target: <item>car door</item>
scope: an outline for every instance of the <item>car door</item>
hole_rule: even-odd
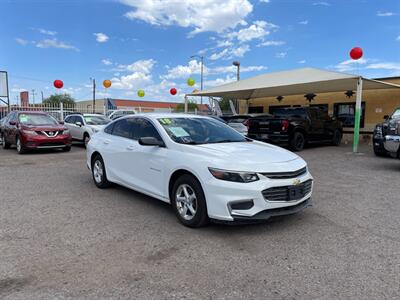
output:
[[[313,108],[308,110],[310,119],[310,129],[309,136],[311,140],[313,140],[317,141],[323,139],[324,133],[324,120],[322,120],[318,114],[318,109]]]
[[[76,135],[76,139],[81,140],[83,140],[85,129],[85,123],[83,117],[79,115],[75,116],[75,118],[76,118],[74,126],[75,124]],[[77,125],[77,123],[79,123],[82,125]]]
[[[11,115],[8,121],[7,128],[7,134],[6,132],[7,137],[7,141],[12,144],[15,144],[16,142],[16,138],[18,131],[18,113],[14,111],[13,115]],[[10,124],[10,122],[14,122],[16,124],[12,125]]]
[[[134,171],[135,179],[140,185],[146,191],[161,197],[168,197],[165,193],[167,181],[165,169],[164,168],[166,163],[168,150],[166,147],[152,146],[144,146],[139,144],[138,141],[141,137],[153,137],[161,141],[163,140],[157,130],[150,120],[143,117],[132,118],[138,123],[134,134],[134,138],[136,141],[134,152],[135,162],[131,161],[131,166]]]
[[[65,120],[65,124],[68,128],[73,139],[78,139],[78,127],[75,123],[77,122],[77,117],[73,115],[72,116],[68,116]]]

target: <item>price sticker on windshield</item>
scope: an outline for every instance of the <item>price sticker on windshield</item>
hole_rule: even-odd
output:
[[[23,122],[27,122],[28,121],[28,117],[25,115],[20,115],[20,121]]]
[[[165,125],[169,125],[173,123],[172,122],[171,119],[167,118],[164,118],[159,120],[161,124]]]
[[[189,137],[190,135],[186,130],[181,127],[172,127],[168,128],[172,133],[174,136],[179,138],[180,137]]]

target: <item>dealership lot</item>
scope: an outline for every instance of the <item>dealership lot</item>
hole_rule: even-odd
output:
[[[376,299],[400,298],[400,199],[399,186],[400,160],[374,157],[370,147],[361,148],[362,154],[351,154],[351,146],[337,147],[313,147],[299,153],[306,160],[315,179],[314,206],[299,214],[275,219],[263,224],[240,226],[212,225],[196,230],[183,227],[177,220],[168,205],[118,186],[101,191],[95,187],[85,164],[85,149],[76,145],[69,154],[52,152],[17,155],[15,150],[0,150],[0,298],[10,299],[45,298],[78,298],[211,299],[353,298]]]

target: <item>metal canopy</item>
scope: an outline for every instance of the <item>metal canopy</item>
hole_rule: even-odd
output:
[[[354,75],[311,68],[298,69],[273,73],[269,73],[238,81],[216,87],[203,91],[196,91],[185,96],[197,96],[226,97],[236,99],[246,99],[268,97],[283,95],[282,96],[303,94],[312,93],[322,93],[344,91],[356,89],[359,76]],[[400,85],[392,84],[375,80],[363,78],[363,90],[374,89],[383,89],[400,88]]]

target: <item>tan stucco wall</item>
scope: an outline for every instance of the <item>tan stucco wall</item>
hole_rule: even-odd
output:
[[[365,121],[364,128],[361,128],[362,131],[372,131],[375,125],[383,120],[384,115],[390,114],[396,107],[400,107],[400,87],[399,89],[377,90],[369,90],[363,91],[363,97],[362,99],[365,103]],[[280,102],[276,101],[276,97],[260,98],[249,100],[249,106],[263,106],[266,114],[269,110],[269,106],[280,105],[299,105],[306,106],[310,103],[304,97],[304,95],[284,96],[284,99]],[[318,94],[311,103],[314,104],[329,104],[329,113],[333,114],[335,102],[336,103],[356,102],[356,97],[355,93],[350,99],[344,94],[345,90],[340,92]],[[245,99],[240,102],[240,113],[246,113],[247,108]],[[400,78],[392,78],[384,81],[400,85]],[[351,131],[351,128],[346,128],[346,130]]]

